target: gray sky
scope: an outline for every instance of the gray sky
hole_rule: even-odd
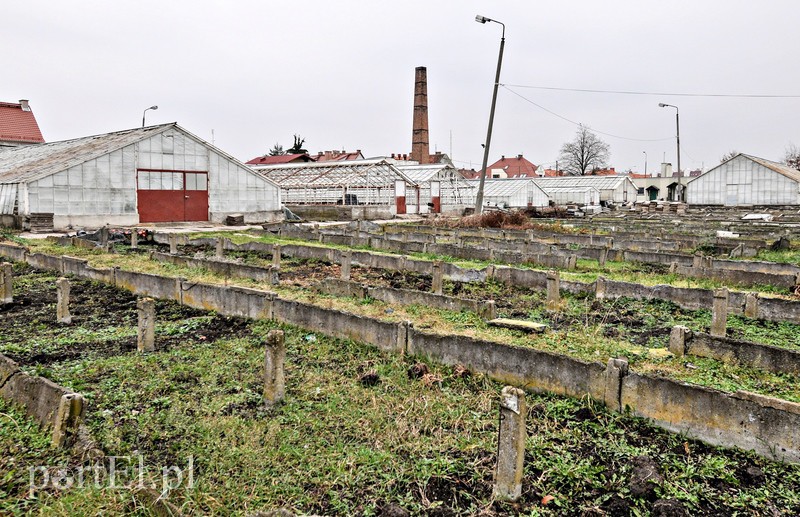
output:
[[[452,154],[458,165],[479,167],[485,138],[501,26],[474,22],[477,13],[506,23],[506,44],[501,81],[511,89],[500,88],[490,160],[522,153],[534,163],[551,166],[562,144],[573,137],[577,127],[531,104],[536,103],[567,119],[626,139],[600,135],[611,147],[611,166],[642,172],[646,150],[651,173],[663,159],[675,162],[675,109],[657,107],[659,101],[680,106],[683,168],[713,167],[722,155],[732,149],[770,159],[781,159],[788,144],[800,144],[800,98],[724,98],[602,94],[524,88],[510,85],[679,93],[800,95],[800,30],[800,3],[796,0],[670,0],[563,0],[558,2],[453,0],[228,1],[76,0],[65,2],[31,0],[5,3],[0,24],[0,46],[5,53],[0,101],[30,100],[46,140],[54,141],[140,126],[143,109],[156,103],[160,110],[148,112],[148,124],[176,121],[193,133],[214,143],[243,161],[264,153],[277,141],[289,148],[294,132],[304,136],[308,151],[360,148],[367,156],[410,152],[414,67],[427,66],[431,148]]]

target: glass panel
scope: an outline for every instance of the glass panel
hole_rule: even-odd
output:
[[[197,190],[199,190],[203,191],[207,190],[207,175],[205,174],[197,174]]]
[[[171,173],[173,181],[172,191],[173,190],[183,190],[183,173]]]
[[[150,180],[149,173],[145,171],[138,171],[138,189],[145,190],[149,190],[149,186]]]
[[[197,174],[186,173],[185,177],[186,179],[186,190],[196,190],[196,185],[197,181],[196,178]]]

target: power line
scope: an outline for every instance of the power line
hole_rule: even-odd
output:
[[[654,139],[642,139],[619,136],[592,128],[584,124],[579,123],[565,117],[551,110],[550,110],[513,90],[506,85],[501,84],[502,87],[511,93],[546,112],[563,120],[579,127],[585,127],[597,133],[614,138],[625,140],[643,142],[658,142],[672,140],[674,137]]]
[[[693,93],[657,92],[632,91],[616,90],[583,89],[575,88],[553,87],[530,85],[524,85],[512,84],[508,85],[502,84],[500,86],[557,91],[564,91],[588,93],[600,93],[632,95],[667,96],[690,97],[710,97],[733,98],[775,98],[779,99],[792,98],[800,98],[800,94],[794,95],[753,94],[715,94]]]

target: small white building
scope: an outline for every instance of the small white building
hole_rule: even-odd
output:
[[[484,186],[484,206],[503,208],[513,208],[544,207],[549,206],[550,199],[544,190],[537,185],[532,178],[486,178]],[[479,185],[479,180],[469,180],[477,189]]]
[[[228,214],[243,214],[246,222],[262,222],[283,219],[278,186],[255,173],[236,159],[174,123],[170,123],[57,142],[30,145],[0,151],[0,217],[3,223],[16,225],[33,214],[52,214],[54,228],[79,227],[96,227],[106,225],[130,226],[144,223],[194,221],[222,222]]]
[[[600,205],[600,193],[595,187],[572,187],[544,186],[542,188],[549,197],[553,204],[557,206],[564,206],[572,204],[585,206],[590,205]]]
[[[476,189],[471,183],[462,176],[454,166],[445,163],[424,165],[406,164],[400,162],[396,164],[397,168],[416,184],[414,188],[415,194],[407,198],[410,213],[438,213],[461,214],[465,208],[474,206]]]
[[[582,176],[567,176],[534,178],[534,181],[541,187],[545,189],[552,187],[565,187],[572,188],[593,187],[599,191],[601,202],[617,204],[632,203],[636,200],[638,188],[628,176],[594,175],[586,175]]]
[[[800,171],[783,164],[744,154],[739,154],[688,182],[686,195],[687,203],[693,205],[712,205],[739,206],[800,205]]]

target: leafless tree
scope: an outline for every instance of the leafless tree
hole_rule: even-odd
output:
[[[734,149],[723,155],[720,159],[720,163],[723,163],[733,158],[739,154],[741,154],[736,150]]]
[[[580,126],[573,141],[565,143],[560,150],[561,160],[563,164],[563,168],[568,174],[575,175],[584,175],[590,171],[606,167],[610,154],[609,145],[600,139],[586,127]]]
[[[800,148],[794,144],[790,144],[787,148],[784,158],[784,163],[789,166],[796,169],[800,170]]]

